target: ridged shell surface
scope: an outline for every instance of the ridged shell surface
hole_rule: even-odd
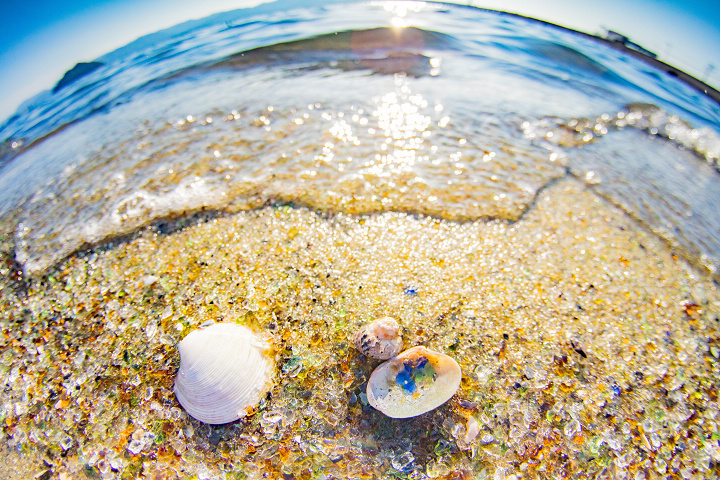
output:
[[[440,406],[452,397],[460,386],[462,375],[459,365],[449,356],[419,346],[411,348],[382,364],[374,370],[368,382],[366,394],[369,402],[373,407],[392,418],[407,418],[420,415]]]
[[[191,332],[179,343],[180,365],[174,388],[177,399],[190,416],[209,424],[222,424],[234,421],[246,415],[247,409],[259,403],[262,395],[270,389],[274,363],[268,355],[269,345],[246,327],[231,323],[217,323],[210,326]]]
[[[383,360],[389,359],[397,355],[401,351],[403,344],[398,323],[392,317],[383,317],[377,319],[361,328],[355,335],[353,339],[353,343],[357,349],[367,356]]]

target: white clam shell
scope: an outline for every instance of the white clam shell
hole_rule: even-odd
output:
[[[220,424],[232,422],[246,415],[248,408],[258,404],[263,394],[269,391],[274,364],[267,354],[269,345],[246,327],[232,323],[215,323],[210,326],[191,332],[178,344],[181,360],[174,388],[175,394],[179,402],[189,415],[207,424]]]
[[[353,338],[353,343],[357,349],[367,356],[383,360],[389,359],[399,354],[403,346],[403,342],[397,321],[390,317],[383,317],[377,319],[361,328]]]
[[[366,392],[369,404],[391,418],[407,418],[420,415],[440,406],[452,397],[460,386],[462,375],[460,367],[451,357],[428,349],[421,345],[407,350],[376,368],[369,379]]]

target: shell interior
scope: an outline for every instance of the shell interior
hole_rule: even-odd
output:
[[[181,361],[174,389],[178,401],[192,417],[209,424],[220,424],[232,422],[246,415],[247,409],[259,403],[262,395],[270,389],[274,362],[265,354],[269,349],[269,345],[246,327],[231,323],[217,323],[207,327],[191,332],[179,344]]]
[[[440,406],[452,397],[459,388],[462,376],[460,367],[451,357],[419,346],[407,350],[381,365],[372,373],[367,386],[367,395],[369,403],[387,416],[394,418],[406,418],[420,415]]]

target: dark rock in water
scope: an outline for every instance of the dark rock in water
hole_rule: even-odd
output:
[[[63,77],[55,86],[51,92],[55,93],[66,86],[74,82],[78,79],[90,73],[105,64],[101,62],[81,62],[76,64],[73,68],[65,73]]]

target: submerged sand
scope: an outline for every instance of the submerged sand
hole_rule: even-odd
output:
[[[7,239],[2,273],[0,359],[3,478],[582,478],[655,478],[659,477],[714,478],[720,463],[717,390],[720,349],[720,298],[715,284],[672,252],[663,242],[574,180],[565,179],[542,191],[533,207],[518,222],[486,221],[459,223],[400,213],[363,215],[329,214],[293,206],[268,207],[192,223],[165,235],[159,227],[146,228],[131,239],[74,255],[39,280],[17,280]],[[271,334],[278,362],[274,386],[252,416],[224,426],[207,426],[187,416],[171,392],[179,360],[176,343],[192,330],[211,321],[237,322]],[[389,419],[365,403],[364,384],[376,364],[351,347],[351,335],[365,322],[388,314],[402,325],[406,347],[422,344],[455,357],[463,370],[463,384],[454,398],[442,407],[413,419]],[[468,438],[464,431],[471,416],[481,425],[478,437]]]

